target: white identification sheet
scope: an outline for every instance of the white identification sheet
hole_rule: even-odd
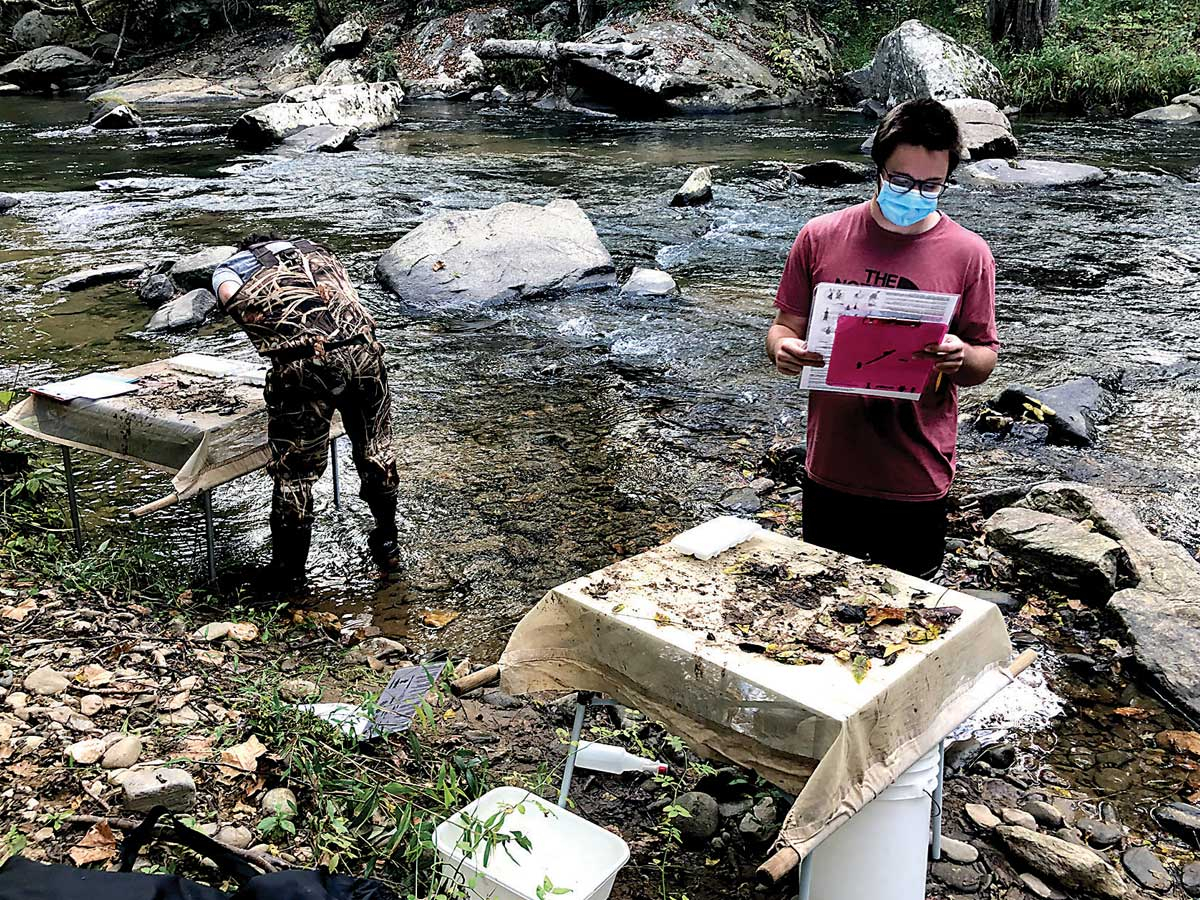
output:
[[[807,334],[808,350],[822,354],[826,363],[825,368],[805,367],[801,375],[800,388],[916,401],[929,381],[934,360],[918,354],[927,345],[940,343],[947,333],[960,295],[823,283],[816,285]]]

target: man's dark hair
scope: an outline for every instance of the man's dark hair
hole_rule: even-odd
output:
[[[919,146],[931,151],[949,151],[947,179],[961,161],[961,134],[955,117],[945,105],[933,99],[923,98],[906,101],[892,108],[882,119],[877,129],[870,156],[880,170],[899,145],[905,144]]]
[[[243,251],[248,250],[257,245],[268,243],[275,241],[286,241],[290,239],[274,231],[263,233],[250,233],[244,236],[239,242],[237,246],[239,250]]]

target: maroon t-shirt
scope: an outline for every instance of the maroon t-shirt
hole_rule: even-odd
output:
[[[896,234],[881,227],[872,219],[869,202],[810,220],[800,232],[790,252],[775,301],[780,310],[808,318],[815,286],[823,282],[918,290],[961,295],[949,332],[968,344],[999,349],[994,313],[995,265],[986,241],[942,214],[937,226],[919,235]],[[912,501],[939,499],[948,492],[955,471],[958,408],[957,388],[949,378],[943,378],[940,390],[934,390],[936,376],[932,374],[919,400],[898,400],[822,391],[808,394],[807,471],[812,480],[831,488],[858,495]]]

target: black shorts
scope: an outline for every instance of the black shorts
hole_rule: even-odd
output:
[[[947,519],[947,502],[945,498],[929,501],[903,501],[865,497],[846,493],[823,486],[806,477],[803,486],[802,526],[804,541],[860,558],[919,577],[932,577],[941,566],[945,550]]]

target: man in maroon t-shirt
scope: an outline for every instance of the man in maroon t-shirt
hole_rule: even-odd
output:
[[[812,219],[804,226],[791,249],[776,298],[777,315],[767,335],[767,352],[781,374],[798,375],[805,366],[824,366],[825,360],[806,346],[807,325],[815,286],[823,282],[909,289],[960,295],[959,303],[945,340],[924,349],[935,365],[924,390],[916,402],[821,391],[809,393],[806,474],[803,496],[803,529],[805,540],[920,576],[933,576],[944,558],[947,495],[955,470],[959,388],[984,383],[995,366],[999,344],[994,317],[995,262],[985,241],[937,210],[937,201],[960,158],[960,133],[951,112],[934,100],[913,100],[893,108],[879,124],[871,154],[878,170],[875,195],[866,203]]]

